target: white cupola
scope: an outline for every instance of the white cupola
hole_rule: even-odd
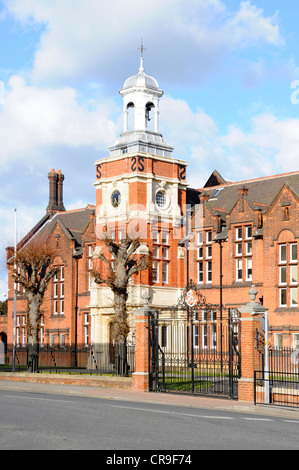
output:
[[[119,93],[123,98],[123,131],[115,144],[109,148],[111,157],[126,153],[139,152],[150,153],[156,155],[168,157],[172,157],[173,147],[169,146],[163,137],[159,130],[159,100],[163,95],[163,91],[159,89],[159,85],[156,79],[146,74],[144,69],[142,51],[143,53],[143,46],[141,50],[140,67],[137,75],[132,76],[125,81],[123,88]]]
[[[124,99],[124,132],[132,130],[142,131],[151,130],[155,132],[159,132],[159,98],[163,96],[163,91],[159,89],[157,81],[153,78],[145,74],[143,63],[143,59],[142,56],[138,74],[127,79],[122,90],[119,92]],[[130,123],[133,128],[129,128],[129,123],[128,121],[129,113],[132,113],[133,117]],[[153,120],[154,124],[153,128],[150,128],[150,121]]]

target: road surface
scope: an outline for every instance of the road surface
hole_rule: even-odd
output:
[[[85,397],[12,390],[0,390],[1,411],[0,416],[0,450],[102,450],[106,452],[121,450],[134,451],[133,455],[137,455],[139,451],[160,451],[160,455],[167,450],[175,452],[182,451],[184,455],[193,450],[290,450],[299,449],[299,419],[234,412],[161,404],[133,402],[114,399]],[[110,456],[118,456],[112,452]]]

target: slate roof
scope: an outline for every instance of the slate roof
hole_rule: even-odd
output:
[[[28,242],[36,237],[40,237],[44,240],[48,239],[57,224],[58,223],[68,238],[75,241],[75,249],[77,253],[79,253],[82,245],[82,236],[89,224],[91,215],[95,215],[95,206],[89,204],[87,207],[70,211],[58,212],[51,217],[51,214],[46,214],[24,238],[23,238],[19,244],[19,248],[23,246]]]
[[[299,197],[299,172],[295,172],[278,175],[231,183],[233,182],[225,182],[221,184],[218,172],[217,177],[219,183],[215,186],[208,186],[195,190],[189,190],[187,194],[187,202],[192,205],[196,198],[196,191],[198,196],[205,194],[209,195],[208,203],[209,207],[216,213],[229,213],[236,203],[239,197],[239,190],[243,188],[247,189],[246,201],[255,209],[259,209],[264,213],[272,203],[284,185],[288,185],[291,190]],[[214,191],[221,189],[216,195]],[[214,180],[211,175],[210,181]],[[223,182],[225,180],[221,177]]]

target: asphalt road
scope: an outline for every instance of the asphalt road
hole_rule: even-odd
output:
[[[105,399],[10,390],[0,390],[0,450],[105,450],[105,458],[111,454],[111,458],[117,458],[118,453],[109,451],[132,451],[131,454],[137,456],[142,450],[157,451],[163,456],[166,450],[186,456],[193,450],[299,450],[299,421],[281,417],[195,408]],[[136,468],[144,468],[137,461],[127,463]]]

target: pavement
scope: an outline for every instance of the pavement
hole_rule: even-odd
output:
[[[255,405],[250,403],[234,400],[214,398],[203,396],[185,395],[181,394],[167,393],[140,392],[129,389],[124,389],[106,386],[92,386],[82,384],[82,378],[79,385],[75,384],[51,383],[33,383],[25,380],[17,382],[8,380],[7,375],[3,381],[0,373],[0,390],[13,391],[19,391],[33,393],[48,393],[62,395],[85,397],[101,399],[118,400],[130,402],[150,403],[155,404],[176,406],[192,408],[208,409],[219,410],[229,412],[239,412],[255,415],[273,416],[295,420],[299,420],[299,408],[289,408],[281,406],[265,405]]]

